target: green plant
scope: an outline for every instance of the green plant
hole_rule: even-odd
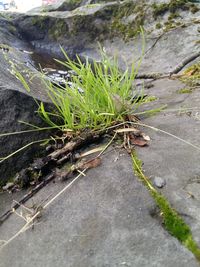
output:
[[[177,93],[182,94],[187,94],[192,93],[192,89],[190,88],[184,87],[186,88],[182,88],[177,91]]]
[[[161,23],[157,23],[155,27],[157,28],[155,29],[161,29],[162,28],[162,24]]]
[[[112,36],[115,36],[115,34],[119,35],[120,34],[125,42],[136,36],[140,33],[140,27],[144,24],[146,12],[146,6],[143,2],[142,6],[141,4],[137,5],[132,1],[125,1],[125,2],[121,4],[118,8],[114,10],[113,15],[112,13],[111,28]],[[132,16],[130,15],[134,15],[134,20],[129,20],[129,16]]]
[[[153,187],[150,180],[146,175],[145,177],[142,167],[142,162],[137,156],[136,152],[134,150],[132,153],[132,159],[134,172],[137,177],[139,177],[144,184],[149,190],[156,203],[160,210],[163,221],[163,224],[165,228],[171,235],[175,237],[185,246],[191,251],[198,260],[200,260],[200,249],[194,239],[193,239],[190,227],[186,224],[179,214],[177,213],[175,209],[173,209],[167,199]]]
[[[47,92],[54,106],[52,113],[47,111],[44,103],[40,103],[38,111],[41,116],[49,125],[63,129],[81,130],[86,129],[93,129],[93,130],[105,128],[116,122],[123,121],[126,115],[138,107],[142,103],[143,99],[140,93],[140,98],[134,96],[139,95],[133,92],[133,82],[138,70],[138,66],[132,65],[130,72],[126,69],[123,73],[119,69],[117,56],[110,60],[102,50],[101,53],[101,63],[90,63],[88,59],[83,63],[77,55],[76,62],[71,60],[63,49],[62,50],[67,60],[63,62],[58,60],[56,60],[68,69],[72,70],[74,74],[71,77],[71,86],[67,82],[65,87],[58,86],[43,77],[42,78],[47,86]],[[29,85],[25,80],[22,75],[15,71],[15,74],[23,84],[26,90],[30,91]]]

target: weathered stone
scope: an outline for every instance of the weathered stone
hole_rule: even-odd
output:
[[[0,185],[3,185],[7,181],[13,179],[17,171],[19,171],[29,164],[38,154],[42,149],[35,145],[30,146],[8,159],[4,160],[5,157],[26,145],[32,142],[48,137],[49,133],[44,131],[12,135],[14,132],[18,132],[31,128],[19,122],[20,121],[27,122],[40,127],[47,126],[37,114],[36,112],[38,107],[33,97],[39,100],[49,101],[44,90],[44,85],[38,78],[34,78],[30,85],[31,89],[30,94],[25,90],[22,85],[15,77],[12,73],[13,64],[18,65],[21,70],[25,70],[36,74],[36,69],[28,67],[28,62],[31,61],[28,55],[23,50],[30,50],[24,42],[19,40],[16,35],[9,32],[10,25],[8,21],[0,31],[0,35],[2,38],[2,45],[0,42],[0,121],[0,145],[1,149],[0,154],[1,161],[0,162]],[[0,24],[4,23],[4,19],[0,19]]]
[[[157,177],[154,177],[153,182],[154,185],[159,188],[163,188],[166,184],[165,178],[164,180],[162,177],[155,176]]]
[[[67,10],[68,1],[62,1],[55,5],[53,11],[40,13],[39,10],[32,10],[28,14],[17,16],[14,22],[23,37],[30,41],[35,48],[41,51],[49,51],[57,57],[61,55],[59,44],[63,46],[71,57],[77,53],[95,60],[99,60],[100,55],[97,40],[103,46],[109,55],[113,56],[114,53],[118,53],[121,67],[124,68],[131,65],[133,61],[138,61],[141,56],[142,40],[137,36],[141,25],[145,28],[146,48],[146,52],[140,67],[140,72],[146,72],[150,67],[152,72],[169,72],[186,57],[190,54],[198,51],[200,43],[198,33],[200,10],[193,14],[191,10],[192,5],[196,5],[198,9],[198,4],[188,3],[189,10],[182,9],[180,5],[177,5],[177,16],[172,19],[173,13],[168,8],[164,15],[158,15],[159,22],[154,16],[153,2],[158,4],[167,3],[168,6],[170,1],[131,1],[116,1],[110,2],[98,1],[90,1],[86,2],[82,1],[77,5],[71,11]],[[177,35],[179,36],[176,40]]]
[[[34,230],[28,229],[0,251],[0,267],[15,266],[41,267],[45,265],[49,267],[53,267],[57,266],[64,267],[114,267],[118,266],[143,267],[185,267],[189,266],[194,267],[200,266],[192,254],[173,237],[168,234],[163,228],[161,223],[151,216],[151,210],[155,210],[155,204],[148,191],[133,173],[131,160],[129,155],[125,152],[118,150],[113,150],[103,157],[102,165],[88,172],[86,177],[81,178],[68,190],[63,193],[54,203],[44,210],[40,219],[39,223],[35,222]],[[14,214],[0,227],[0,233],[1,239],[6,240],[19,230],[24,222]],[[51,195],[52,197],[64,187],[63,183],[56,183],[48,186],[38,193],[34,203],[36,205],[41,203]],[[32,204],[32,200],[26,204],[29,208]],[[121,153],[120,159],[116,161],[116,159]]]
[[[168,267],[177,266],[200,266],[192,254],[163,228],[160,216],[154,212],[157,208],[145,187],[133,174],[131,162],[129,156],[122,156],[116,162],[119,153],[106,154],[102,166],[92,170],[81,180],[50,207],[46,209],[42,218],[46,222],[38,225],[35,230],[24,233],[1,251],[2,259],[0,266],[4,267],[10,265],[25,266],[29,265],[38,266],[66,266],[66,262],[71,267],[95,266],[99,267],[108,266],[164,266]],[[139,158],[143,161],[146,177],[162,177],[166,182],[162,192],[175,209],[191,228],[194,239],[200,245],[199,230],[200,232],[199,185],[199,135],[200,127],[198,111],[184,111],[183,107],[198,108],[200,97],[198,86],[194,88],[191,94],[177,94],[178,90],[185,86],[182,82],[171,79],[161,79],[153,82],[153,86],[147,87],[145,93],[156,96],[157,101],[146,104],[141,111],[167,104],[170,111],[161,112],[152,118],[142,118],[144,123],[151,126],[160,128],[162,132],[152,131],[147,127],[142,130],[151,137],[151,142],[149,147],[138,149]],[[59,43],[71,54],[80,53],[93,59],[99,59],[99,49],[95,42],[100,40],[102,45],[110,56],[119,51],[120,63],[122,67],[130,66],[134,60],[140,59],[142,43],[135,31],[139,25],[133,23],[136,18],[132,5],[126,7],[125,15],[120,13],[124,3],[122,1],[113,3],[102,3],[91,6],[82,6],[71,11],[56,11],[46,12],[42,14],[35,10],[25,15],[16,16],[15,23],[19,28],[21,36],[27,38],[36,48],[59,54]],[[172,22],[172,13],[169,9],[155,17],[151,8],[152,1],[130,1],[131,4],[137,2],[138,9],[143,12],[137,21],[144,25],[146,41],[145,55],[141,64],[140,72],[169,72],[188,56],[199,50],[199,11],[195,14],[188,10],[176,9],[179,14]],[[18,231],[23,222],[14,214],[0,229],[0,238],[6,240],[11,237],[10,233]],[[58,183],[45,188],[37,195],[38,205],[51,194],[54,195],[64,187]],[[5,72],[4,76],[7,82],[11,81],[10,76]],[[168,1],[155,1],[157,3],[171,3]],[[90,4],[98,1],[87,1]],[[25,96],[17,92],[21,98]],[[143,10],[143,3],[147,3]],[[181,142],[180,138],[187,140]],[[189,146],[188,141],[194,145]],[[33,35],[29,34],[32,29]],[[128,30],[134,28],[133,32]]]

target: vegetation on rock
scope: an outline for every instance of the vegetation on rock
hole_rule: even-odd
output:
[[[194,255],[200,262],[200,249],[194,239],[193,239],[190,227],[186,224],[179,214],[177,213],[175,209],[173,209],[167,199],[153,187],[150,180],[144,173],[142,167],[142,162],[137,156],[135,150],[132,154],[133,168],[136,176],[140,178],[142,182],[143,182],[150,192],[160,210],[160,215],[163,221],[163,224],[165,228],[171,235],[175,237],[194,254]]]
[[[200,84],[200,63],[196,63],[198,64],[195,64],[189,67],[185,70],[181,76],[180,80],[185,83],[189,86],[196,86]]]
[[[76,62],[74,62],[69,58],[63,49],[62,50],[66,58],[66,62],[56,60],[74,73],[71,76],[71,84],[66,83],[65,87],[54,84],[50,81],[43,79],[46,84],[48,89],[47,92],[54,106],[54,110],[50,113],[45,109],[45,105],[41,103],[38,111],[39,113],[49,125],[63,129],[79,130],[90,129],[102,129],[108,127],[114,122],[123,122],[126,115],[134,111],[139,105],[143,103],[143,98],[141,94],[139,99],[137,93],[133,88],[133,83],[139,67],[133,64],[129,74],[128,67],[123,73],[119,68],[117,58],[109,59],[103,51],[101,53],[102,59],[101,64],[96,62],[90,63],[88,59],[83,64],[77,55]],[[27,91],[31,91],[27,83],[19,72],[15,71],[15,75],[20,79]]]
[[[49,38],[54,40],[56,41],[60,40],[58,39],[67,35],[66,34],[68,31],[68,26],[63,19],[55,19],[57,20],[53,21],[51,28],[50,26],[48,32]]]
[[[154,3],[152,6],[153,10],[153,17],[156,19],[158,16],[163,15],[167,12],[170,12],[174,14],[177,14],[177,11],[180,10],[189,10],[193,13],[197,12],[200,9],[193,3],[189,3],[188,0],[171,0],[167,3],[163,3],[159,4]]]
[[[114,11],[111,24],[111,29],[113,33],[114,34],[118,35],[120,34],[123,38],[126,41],[135,36],[140,32],[140,27],[143,26],[145,18],[146,13],[145,9],[146,5],[143,3],[139,4],[139,5],[135,3],[132,1],[128,1],[118,6],[118,8]]]

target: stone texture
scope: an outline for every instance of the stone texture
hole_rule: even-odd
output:
[[[158,267],[189,266],[194,267],[199,266],[191,253],[174,238],[169,235],[162,227],[159,221],[154,217],[155,205],[147,190],[139,180],[133,175],[131,159],[124,151],[116,150],[111,152],[104,156],[102,165],[88,172],[87,176],[82,178],[78,181],[49,207],[44,212],[38,223],[34,228],[28,230],[0,251],[0,267],[13,266],[17,267],[34,266],[41,267],[45,265],[49,266],[86,267],[90,266],[99,267],[133,266],[138,267],[146,267],[153,266]],[[18,216],[14,215],[0,227],[0,235],[1,239],[7,239],[17,231],[24,223]],[[35,198],[25,205],[31,205],[32,201],[36,204],[38,204],[49,196],[52,196],[66,185],[62,183],[56,183],[47,185]]]
[[[169,267],[178,266],[188,266],[195,267],[200,265],[191,253],[174,238],[163,229],[156,206],[148,192],[138,179],[133,174],[130,157],[117,149],[103,157],[103,162],[101,166],[92,170],[84,177],[77,182],[48,208],[43,213],[38,225],[24,233],[6,247],[0,251],[1,260],[0,266],[63,266],[76,267],[93,266],[97,267],[136,266],[165,266]],[[146,126],[143,131],[151,137],[150,147],[136,149],[138,154],[144,164],[145,174],[152,179],[156,176],[161,177],[166,181],[166,185],[160,190],[191,228],[195,240],[200,246],[199,173],[199,132],[200,128],[199,103],[200,97],[198,84],[191,94],[179,94],[178,90],[186,86],[179,81],[170,78],[151,81],[151,86],[145,81],[145,94],[157,96],[158,100],[142,106],[140,112],[167,104],[169,109],[152,117],[141,116],[142,122],[170,133],[193,144],[196,148],[166,133],[152,130]],[[121,67],[125,66],[124,61],[130,66],[134,59],[140,58],[141,52],[141,38],[136,37],[125,40],[120,36],[113,37],[104,27],[110,20],[109,9],[119,7],[119,3],[101,3],[90,8],[82,6],[72,11],[49,11],[42,15],[36,10],[24,15],[15,16],[14,25],[19,26],[19,33],[41,51],[49,51],[58,56],[60,43],[72,54],[76,53],[99,60],[99,51],[96,44],[99,39],[110,56],[119,51]],[[188,11],[179,11],[180,16],[174,20],[182,25],[166,30],[156,29],[156,25],[159,21],[163,24],[168,21],[169,12],[155,21],[150,11],[144,23],[146,40],[145,55],[141,65],[140,72],[169,72],[187,56],[199,51],[199,12],[193,14]],[[14,214],[0,228],[0,239],[8,239],[19,230],[24,222]],[[27,205],[31,206],[33,201],[38,204],[60,191],[66,184],[57,182],[48,185],[35,196]],[[65,21],[65,34],[49,35],[49,30],[53,24],[59,23]],[[8,194],[1,194],[0,199],[2,213],[8,208]],[[125,20],[131,22],[135,16],[128,16]],[[21,98],[26,96],[18,92],[16,94]],[[10,81],[10,76],[5,76],[6,81]],[[184,108],[194,108],[189,111]],[[73,19],[78,22],[73,24]],[[138,82],[143,85],[143,80]],[[32,37],[29,30],[33,32]]]
[[[29,55],[23,51],[30,50],[27,44],[16,37],[16,33],[13,29],[14,34],[9,32],[10,26],[14,27],[11,23],[5,22],[4,19],[0,19],[0,24],[3,26],[0,31],[0,36],[2,37],[0,47],[0,127],[0,134],[17,132],[31,128],[18,122],[21,121],[27,122],[42,127],[46,125],[36,113],[38,107],[33,97],[39,100],[50,102],[45,92],[45,86],[41,83],[39,79],[35,77],[30,85],[31,89],[30,94],[25,90],[22,85],[15,77],[12,73],[11,61],[22,71],[26,70],[26,78],[29,79],[33,74],[38,72],[29,63],[31,60]],[[0,185],[4,184],[7,181],[13,179],[17,171],[19,171],[29,164],[39,152],[38,146],[30,146],[27,150],[23,150],[19,153],[7,160],[0,163]],[[26,134],[10,135],[0,136],[0,145],[1,149],[0,154],[1,159],[7,156],[11,153],[31,142],[49,137],[49,133],[44,131],[45,132],[37,132]],[[31,74],[27,78],[27,71]]]

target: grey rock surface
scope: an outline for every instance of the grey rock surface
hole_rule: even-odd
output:
[[[29,229],[0,251],[0,266],[3,267],[11,266],[16,267],[34,266],[41,267],[45,265],[49,267],[54,266],[79,267],[104,267],[129,266],[144,267],[151,266],[160,267],[189,266],[194,267],[199,266],[191,253],[174,238],[169,235],[162,227],[159,221],[153,216],[155,208],[155,204],[143,184],[133,175],[131,159],[124,151],[116,150],[111,152],[104,156],[102,165],[88,172],[87,176],[79,180],[44,211],[42,216],[33,229]],[[23,226],[23,220],[14,214],[0,228],[0,238],[6,240],[9,238]],[[55,184],[50,184],[37,194],[36,197],[26,204],[28,207],[33,202],[38,204],[49,196],[53,196],[67,184],[57,183]]]
[[[17,132],[28,129],[30,129],[30,127],[25,126],[21,123],[19,121],[27,122],[37,126],[43,127],[47,125],[42,121],[40,117],[35,114],[37,109],[37,105],[31,96],[28,96],[20,92],[13,90],[3,89],[5,90],[0,90],[0,118],[1,116],[0,125],[0,134],[8,133],[0,137],[1,154],[0,152],[1,158],[7,157],[11,153],[34,141],[42,140],[49,137],[48,131],[40,132],[25,133],[23,134],[9,135],[9,133]],[[1,162],[0,167],[1,167],[0,178],[1,184],[9,180],[13,180],[17,172],[21,170],[36,158],[43,149],[37,145],[33,145],[24,150],[23,150],[5,161]]]
[[[15,266],[32,266],[103,267],[130,266],[143,267],[150,266],[161,267],[188,266],[195,267],[200,265],[192,254],[164,229],[155,203],[142,183],[134,176],[130,157],[124,152],[116,148],[104,156],[102,165],[88,172],[87,176],[80,179],[43,212],[41,217],[34,227],[27,230],[0,251],[0,267]],[[151,117],[141,116],[142,121],[148,126],[142,130],[152,138],[149,147],[136,149],[138,154],[144,165],[145,174],[149,177],[161,177],[166,183],[165,187],[159,189],[190,227],[195,241],[200,245],[199,177],[200,127],[199,102],[200,96],[198,83],[192,90],[192,94],[181,94],[177,91],[187,86],[173,77],[152,81],[144,81],[145,94],[156,96],[157,100],[142,106],[140,111],[156,108],[167,104],[167,109]],[[99,60],[99,51],[96,44],[98,40],[110,55],[119,52],[121,66],[124,67],[124,61],[130,66],[133,60],[140,58],[141,52],[141,38],[137,36],[126,40],[119,35],[113,36],[106,26],[111,24],[110,18],[113,8],[119,7],[122,3],[101,3],[90,8],[82,6],[71,11],[49,11],[42,15],[36,10],[24,15],[15,15],[14,25],[18,25],[21,36],[32,43],[37,48],[41,51],[46,50],[58,55],[60,43],[72,54],[77,53]],[[199,51],[199,11],[193,14],[189,11],[179,10],[179,16],[175,19],[176,25],[167,29],[165,24],[168,20],[169,12],[154,20],[150,11],[147,15],[144,25],[146,32],[146,43],[144,59],[141,64],[140,72],[169,72],[173,69],[188,56]],[[0,240],[8,240],[24,225],[24,221],[14,213],[9,219],[0,226]],[[39,204],[57,194],[66,184],[57,181],[50,183],[25,205],[30,206],[34,203]],[[5,193],[0,195],[0,211],[5,212],[12,203],[7,200],[15,197]],[[65,22],[64,28],[60,27],[65,34],[55,33],[49,35],[49,29],[60,21]],[[133,15],[121,19],[126,22],[131,22],[135,19]],[[158,22],[162,23],[162,29],[155,28]],[[16,92],[19,97],[28,97],[23,94]],[[148,125],[162,130],[152,130]],[[143,81],[136,82],[143,86]],[[16,195],[17,200],[22,196]],[[198,57],[195,62],[200,62]]]
[[[20,71],[26,70],[26,77],[28,80],[34,72],[36,75],[37,71],[28,63],[31,61],[29,56],[24,50],[31,50],[26,43],[17,38],[16,33],[12,34],[9,30],[12,25],[0,18],[0,23],[3,27],[0,30],[0,34],[2,43],[0,43],[0,121],[0,135],[4,133],[4,136],[0,136],[0,148],[1,146],[0,156],[1,160],[13,152],[34,141],[43,139],[48,137],[49,133],[44,131],[25,134],[9,135],[9,133],[18,132],[32,128],[19,122],[20,121],[29,123],[41,127],[47,126],[42,120],[36,112],[38,108],[38,106],[33,98],[42,101],[49,102],[47,95],[45,92],[45,87],[38,78],[35,77],[30,85],[31,91],[30,93],[25,90],[20,82],[12,73],[13,69],[12,64],[19,66]],[[16,173],[29,164],[39,152],[38,147],[33,145],[26,150],[24,150],[7,160],[0,163],[0,185],[3,185],[7,181],[13,179]],[[28,77],[27,73],[31,73]]]
[[[166,180],[166,185],[162,190],[163,193],[174,207],[190,226],[194,235],[195,240],[200,244],[200,239],[199,235],[200,227],[199,192],[198,194],[199,184],[199,165],[200,139],[198,133],[200,129],[199,108],[199,102],[200,96],[198,87],[190,94],[178,94],[177,90],[185,86],[178,81],[168,80],[163,80],[154,82],[155,86],[150,89],[152,94],[159,97],[158,103],[163,103],[163,99],[168,105],[168,111],[162,112],[151,118],[142,121],[147,124],[158,128],[166,132],[164,133],[149,130],[147,127],[143,130],[150,135],[152,140],[151,145],[145,150],[140,149],[138,152],[140,157],[144,163],[144,168],[150,177],[153,176],[160,176]],[[190,144],[185,143],[176,137],[170,136],[167,133],[171,134],[190,143]]]
[[[154,176],[153,183],[154,185],[159,188],[163,188],[166,184],[165,178],[164,180],[162,177],[156,176],[155,178]]]
[[[141,57],[142,38],[136,34],[140,29],[141,22],[145,32],[145,51],[139,72],[159,72],[164,73],[172,71],[177,65],[187,57],[192,54],[199,51],[200,47],[198,30],[199,26],[200,7],[198,3],[195,3],[196,12],[192,13],[192,3],[189,3],[189,9],[177,8],[177,17],[171,19],[170,16],[174,13],[167,12],[154,18],[152,5],[152,1],[130,1],[128,8],[125,3],[128,1],[99,2],[91,5],[82,4],[71,11],[67,10],[67,1],[59,3],[59,7],[55,5],[54,11],[42,12],[32,10],[27,14],[16,17],[14,21],[23,37],[29,41],[34,47],[40,51],[49,51],[55,55],[60,56],[60,43],[70,55],[78,54],[98,61],[100,57],[98,42],[105,49],[111,57],[118,52],[121,67],[124,68],[131,65],[133,61],[138,61]],[[171,1],[155,1],[159,4],[164,2],[168,3]],[[59,8],[62,3],[66,7],[59,10]]]

